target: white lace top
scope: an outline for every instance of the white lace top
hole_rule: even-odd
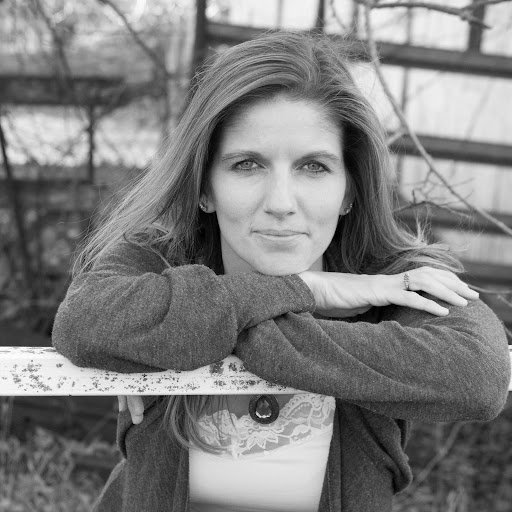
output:
[[[238,416],[224,406],[215,412],[203,415],[199,420],[199,431],[201,439],[210,445],[221,448],[220,454],[211,454],[194,446],[189,452],[191,511],[226,512],[286,511],[303,512],[317,511],[323,483],[331,438],[335,403],[334,398],[310,393],[286,395],[290,398],[281,408],[278,418],[271,424],[258,424],[247,414]],[[227,399],[238,401],[239,409],[247,411],[239,401],[250,397],[232,396]]]

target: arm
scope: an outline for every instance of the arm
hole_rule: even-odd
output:
[[[287,312],[302,312],[314,309],[314,299],[304,282],[297,276],[272,277],[254,273],[219,276],[206,266],[196,265],[168,268],[156,254],[123,241],[117,245],[96,263],[92,270],[79,276],[72,282],[56,316],[52,337],[55,348],[75,364],[125,372],[137,372],[167,369],[190,370],[222,359],[232,353],[239,333],[246,328]]]
[[[248,329],[240,338],[234,353],[242,359],[248,370],[266,379],[299,389],[333,396],[356,404],[378,413],[400,419],[433,421],[488,420],[496,416],[505,403],[510,376],[510,362],[505,334],[499,321],[489,308],[479,300],[465,307],[450,306],[450,315],[443,317],[435,317],[427,313],[401,307],[391,306],[383,308],[379,323],[320,320],[307,313],[300,314],[290,313]]]

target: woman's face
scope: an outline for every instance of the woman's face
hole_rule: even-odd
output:
[[[319,105],[308,101],[297,101],[279,97],[271,100],[259,102],[249,107],[229,123],[222,132],[210,173],[209,207],[216,212],[221,235],[221,245],[224,268],[226,273],[255,271],[270,275],[284,275],[309,270],[321,270],[323,254],[332,240],[340,214],[347,205],[345,198],[347,178],[342,156],[342,135],[339,127],[329,120]]]

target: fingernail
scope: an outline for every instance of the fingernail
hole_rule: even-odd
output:
[[[468,305],[468,301],[466,299],[462,298],[461,299],[461,305],[467,306]]]

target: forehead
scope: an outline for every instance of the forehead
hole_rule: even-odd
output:
[[[294,100],[283,97],[278,97],[270,100],[262,100],[243,109],[227,121],[220,135],[218,149],[220,153],[237,149],[260,149],[290,145],[299,149],[313,146],[317,149],[326,149],[341,151],[341,128],[331,120],[329,116],[322,106],[312,101],[302,100]]]

